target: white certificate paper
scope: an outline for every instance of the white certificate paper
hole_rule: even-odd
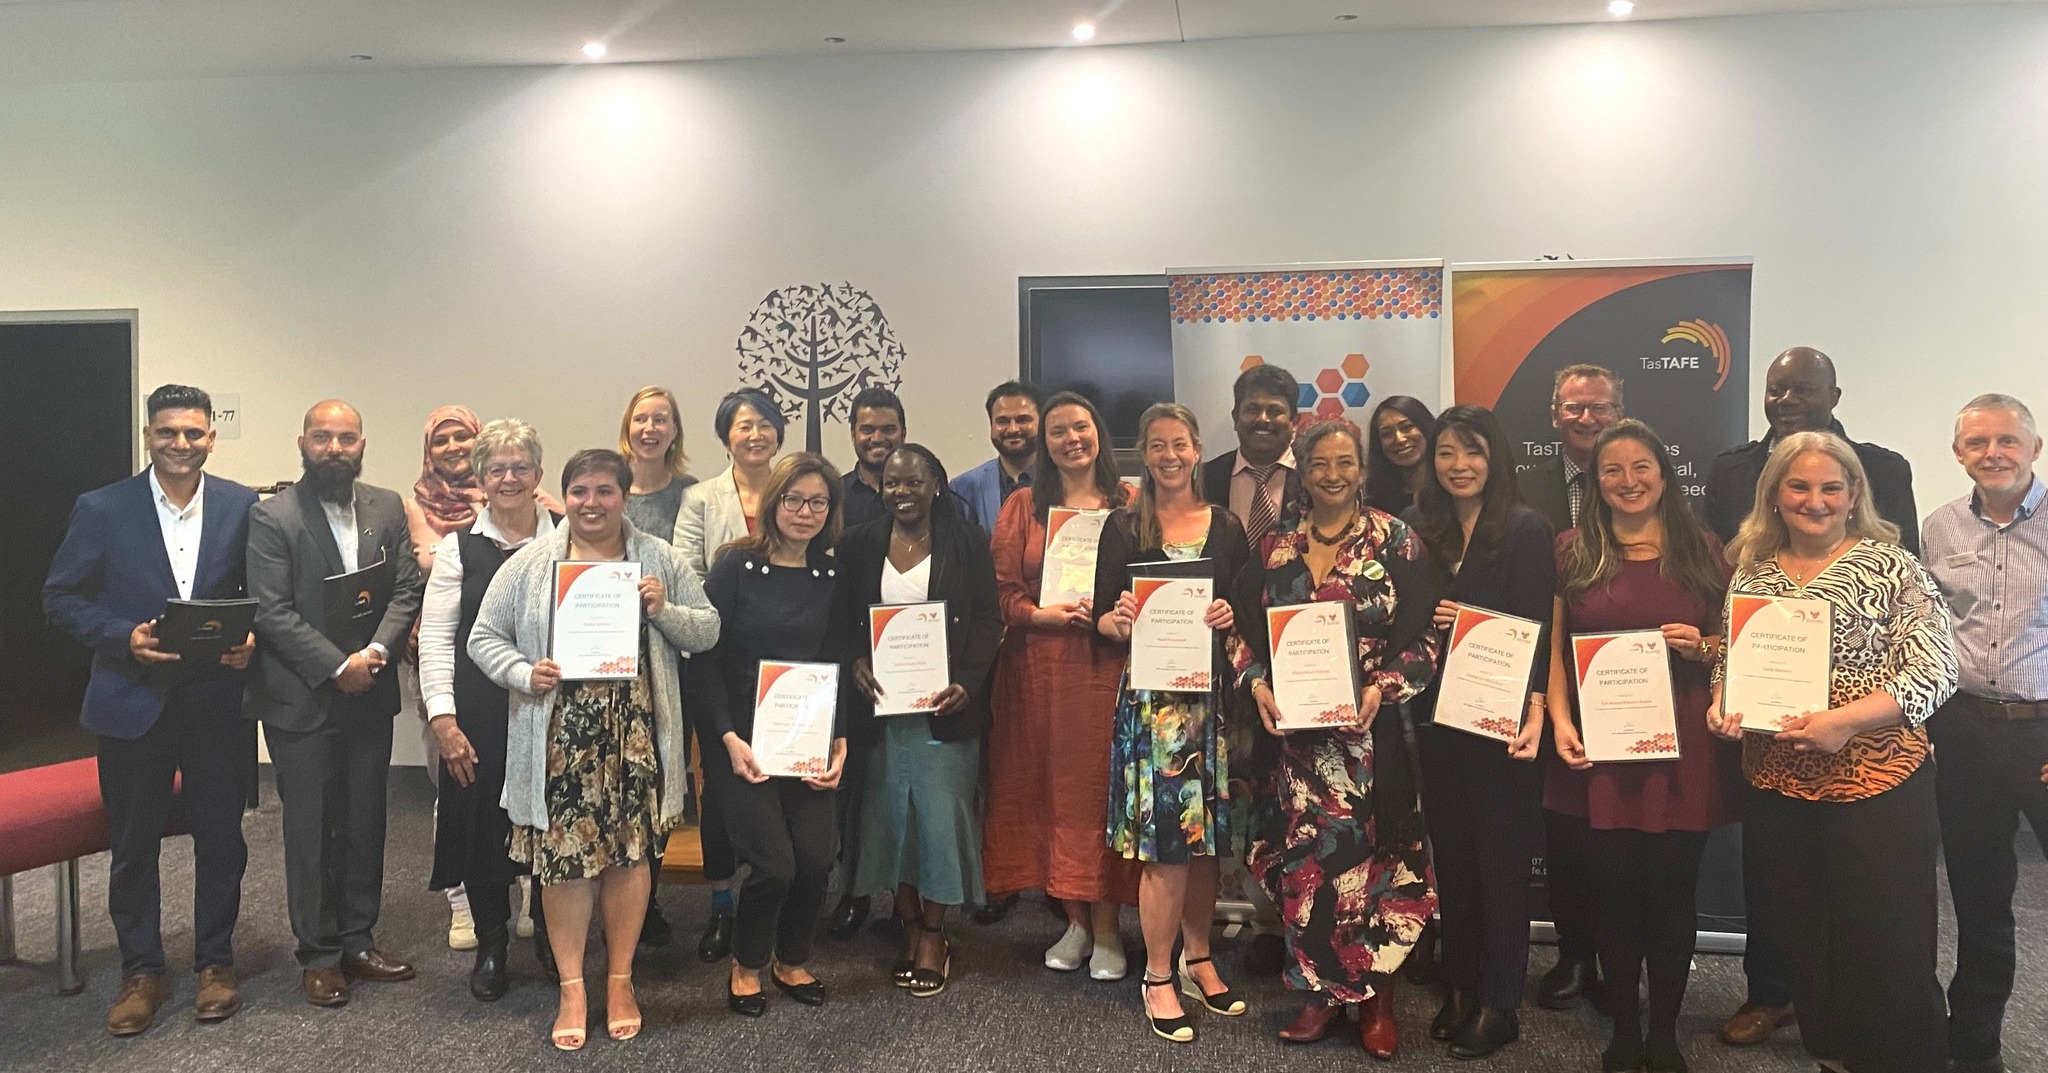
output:
[[[1213,631],[1203,623],[1205,613],[1213,598],[1213,581],[1207,577],[1134,577],[1132,591],[1139,605],[1131,636],[1130,689],[1205,693],[1211,686]]]
[[[1437,698],[1434,723],[1503,742],[1511,742],[1520,731],[1528,703],[1531,674],[1539,651],[1541,623],[1469,605],[1462,605],[1452,626]]]
[[[1357,646],[1353,633],[1348,601],[1323,601],[1265,609],[1271,649],[1270,682],[1279,716],[1276,726],[1283,731],[1355,726],[1359,720],[1356,705],[1359,692]]]
[[[1741,727],[1746,731],[1774,734],[1797,717],[1830,708],[1830,652],[1831,606],[1823,600],[1731,594],[1722,711],[1742,716]]]
[[[1679,755],[1675,709],[1666,645],[1660,630],[1571,635],[1573,663],[1578,685],[1580,733],[1589,760],[1599,762],[1677,759]]]
[[[839,666],[835,664],[762,660],[759,664],[753,729],[750,744],[760,771],[770,776],[819,777],[829,769],[838,691]]]
[[[937,709],[937,696],[950,686],[946,628],[946,604],[940,601],[913,604],[870,606],[871,670],[883,694],[873,708],[877,716],[931,712]]]
[[[638,673],[643,606],[638,590],[642,567],[636,562],[556,560],[553,564],[553,613],[550,626],[549,657],[560,666],[564,681],[633,679]]]
[[[1092,598],[1100,533],[1111,511],[1081,509],[1055,506],[1048,509],[1046,546],[1044,550],[1038,604],[1042,608],[1074,603]]]

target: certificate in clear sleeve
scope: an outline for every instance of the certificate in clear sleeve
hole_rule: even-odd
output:
[[[632,679],[638,675],[642,620],[642,603],[638,588],[642,574],[639,562],[556,560],[554,564],[548,657],[560,666],[563,681]]]
[[[1469,605],[1462,605],[1452,626],[1435,708],[1435,724],[1510,743],[1520,731],[1528,703],[1532,670],[1540,653],[1541,623]]]
[[[1354,726],[1358,723],[1357,700],[1360,691],[1358,653],[1349,601],[1324,601],[1265,608],[1271,652],[1270,683],[1279,717],[1275,727],[1284,731]]]
[[[1721,711],[1741,716],[1742,730],[1773,735],[1799,716],[1827,710],[1830,706],[1831,647],[1831,605],[1817,599],[1731,594]]]
[[[1097,555],[1102,527],[1111,512],[1055,506],[1048,509],[1046,546],[1044,550],[1038,603],[1041,608],[1076,603],[1093,596]]]
[[[750,743],[759,770],[768,776],[820,777],[829,770],[838,692],[839,668],[837,664],[764,660],[759,663],[753,728]]]
[[[1203,621],[1213,597],[1212,561],[1205,559],[1133,564],[1132,592],[1139,606],[1131,634],[1130,689],[1206,693],[1212,686],[1214,632]]]
[[[928,602],[912,604],[872,605],[869,610],[872,673],[883,694],[874,706],[874,715],[883,716],[933,712],[938,707],[938,696],[951,685],[948,661],[945,602]]]
[[[1572,635],[1570,639],[1578,691],[1580,734],[1588,759],[1594,762],[1669,760],[1680,756],[1667,646],[1660,630]]]

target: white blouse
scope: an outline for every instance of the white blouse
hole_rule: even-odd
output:
[[[419,659],[420,684],[428,718],[457,713],[453,685],[464,574],[458,532],[443,537],[435,553],[434,567],[427,577],[420,620]],[[508,541],[486,512],[480,512],[469,531],[487,537],[507,553],[550,534],[556,525],[549,510],[537,507],[538,523],[535,534],[515,543]]]

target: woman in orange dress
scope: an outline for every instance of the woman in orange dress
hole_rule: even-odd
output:
[[[1049,399],[1042,418],[1043,437],[1031,484],[1007,498],[991,537],[1000,611],[1007,630],[997,661],[989,749],[989,797],[984,824],[984,884],[992,901],[1004,894],[1039,888],[1065,904],[1069,928],[1045,954],[1047,968],[1072,972],[1088,961],[1094,979],[1121,980],[1128,968],[1118,928],[1119,906],[1135,904],[1138,870],[1109,852],[1103,834],[1108,801],[1110,740],[1123,653],[1098,644],[1092,625],[1092,595],[1052,606],[1039,606],[1049,508],[1056,506],[1107,511],[1122,504],[1127,494],[1101,441],[1103,425],[1095,406],[1080,395],[1063,392]],[[1070,568],[1077,591],[1092,591],[1094,571],[1092,563]]]

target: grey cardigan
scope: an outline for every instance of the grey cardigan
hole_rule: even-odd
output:
[[[533,664],[547,654],[551,596],[551,562],[568,557],[569,528],[566,524],[514,553],[497,572],[488,587],[468,644],[469,655],[484,675],[510,692],[506,773],[501,801],[513,824],[545,830],[549,825],[545,800],[549,722],[559,688],[537,697],[528,692]],[[654,706],[654,735],[662,773],[660,811],[665,827],[679,820],[687,790],[677,649],[696,653],[710,648],[718,638],[721,618],[706,598],[697,575],[666,541],[639,532],[623,519],[627,559],[641,563],[644,572],[661,578],[668,603],[648,621],[668,643],[655,639],[648,645]]]

